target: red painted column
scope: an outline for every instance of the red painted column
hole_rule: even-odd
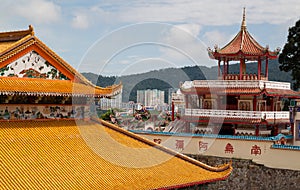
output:
[[[240,62],[240,69],[239,73],[240,71],[239,75],[239,79],[242,80],[243,68],[243,60],[241,57]]]
[[[262,79],[261,78],[261,58],[259,58],[258,61],[258,68],[257,72],[258,76],[258,80]]]
[[[257,104],[256,106],[257,102],[257,98],[258,97],[254,96],[253,101],[253,111],[256,111]]]
[[[226,63],[224,59],[223,61],[223,79],[225,79],[226,69]]]
[[[229,74],[229,61],[227,59],[226,63],[227,65],[226,69],[226,73]]]
[[[268,81],[268,57],[266,57],[265,68],[265,76]]]
[[[294,123],[290,123],[290,125],[293,138],[294,136]]]
[[[219,78],[221,74],[220,71],[220,66],[221,60],[219,58],[218,63],[218,76]]]
[[[174,121],[174,117],[175,113],[174,114],[175,106],[173,100],[171,106],[172,106],[171,109],[172,113],[171,117],[172,115],[172,121]]]
[[[256,125],[255,132],[255,136],[259,136],[259,125]]]
[[[276,124],[272,127],[274,127],[274,136],[277,136],[278,134],[278,126]]]
[[[188,96],[190,95],[187,94],[183,97],[185,97],[185,108],[189,108],[188,104],[189,102],[188,103],[189,99]]]

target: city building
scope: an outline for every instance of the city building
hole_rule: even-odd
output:
[[[151,106],[164,105],[164,98],[165,94],[164,91],[161,91],[157,89],[149,89],[145,90],[137,90],[137,103],[140,103],[146,106]]]
[[[120,93],[111,98],[109,97],[104,97],[100,99],[99,100],[97,103],[99,108],[102,110],[107,110],[111,108],[116,108],[121,109],[123,108],[122,103],[122,91],[121,89]]]
[[[231,164],[225,164],[221,166],[212,167],[173,151],[102,120],[96,117],[93,109],[101,97],[107,97],[112,98],[121,92],[122,88],[120,84],[104,88],[92,84],[35,36],[33,27],[29,26],[28,30],[5,32],[0,33],[0,156],[1,160],[0,175],[0,189],[168,189],[193,186],[226,179],[230,174],[232,170]]]

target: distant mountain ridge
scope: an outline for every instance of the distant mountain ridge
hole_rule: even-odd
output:
[[[92,73],[82,73],[85,77],[93,83],[99,86],[105,87],[122,82],[123,86],[123,98],[122,96],[124,102],[131,101],[136,101],[136,91],[138,90],[155,89],[164,90],[166,95],[165,101],[166,103],[167,94],[169,88],[179,88],[179,84],[180,82],[196,80],[213,80],[217,79],[217,66],[211,67],[211,68],[203,66],[189,66],[181,68],[170,68],[147,72],[146,73],[130,75],[122,76],[118,77],[114,76],[105,76],[99,75]],[[270,60],[268,68],[269,68],[269,81],[277,81],[288,82],[292,83],[292,79],[291,74],[283,71],[279,71],[279,64],[277,60]],[[257,73],[257,62],[252,62],[246,64],[247,73]],[[238,63],[234,64],[230,64],[229,69],[229,73],[239,73],[239,64]],[[262,72],[265,73],[265,65],[263,62],[262,67]]]

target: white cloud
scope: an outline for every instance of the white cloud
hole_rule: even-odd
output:
[[[15,14],[27,19],[31,22],[38,23],[36,24],[48,23],[52,23],[60,20],[61,16],[61,7],[54,3],[50,1],[44,0],[22,0],[18,2],[14,2],[13,10],[14,14]]]
[[[191,65],[207,65],[208,61],[208,57],[206,49],[207,47],[197,36],[199,35],[201,27],[195,24],[186,24],[182,25],[176,25],[170,28],[166,34],[161,41],[167,46],[159,48],[162,54],[161,57],[168,60],[172,62],[178,66],[182,66],[187,64]]]
[[[232,38],[233,40],[233,35],[231,36],[229,36],[222,32],[215,30],[211,31],[205,32],[202,38],[204,39],[206,44],[212,48],[214,48],[215,45],[219,45],[217,46],[222,47],[226,45]]]
[[[75,28],[84,29],[88,28],[93,25],[96,26],[97,26],[110,23],[111,24],[113,23],[113,19],[115,19],[115,17],[112,12],[107,11],[100,7],[95,5],[96,6],[84,7],[76,8],[73,12],[73,16],[71,25]]]
[[[175,26],[182,30],[190,34],[195,37],[197,37],[201,29],[201,26],[197,24],[179,24],[181,25],[177,25]],[[176,30],[173,32],[176,33]]]
[[[88,15],[82,14],[78,14],[75,16],[74,17],[71,24],[74,28],[85,29],[89,27],[89,20],[87,16]]]
[[[176,0],[154,1],[140,0],[127,3],[115,1],[109,5],[116,7],[111,12],[114,16],[119,18],[123,22],[151,22],[155,21],[162,22],[191,22],[203,25],[228,25],[240,23],[242,15],[242,8],[246,7],[247,14],[249,14],[249,23],[254,24],[266,22],[276,24],[280,24],[292,18],[298,18],[298,13],[300,12],[300,8],[298,0],[285,0],[263,1],[259,0],[245,1],[228,0],[224,1],[219,1],[203,0],[199,1],[191,0]],[[108,6],[109,2],[104,5]]]

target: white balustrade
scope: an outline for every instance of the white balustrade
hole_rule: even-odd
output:
[[[257,88],[264,89],[262,88],[273,89],[281,89],[290,90],[290,83],[284,82],[271,81],[257,80],[196,80],[194,81],[187,81],[183,83],[182,87],[185,88],[199,87],[206,88]]]
[[[240,118],[259,119],[289,119],[289,112],[287,111],[250,111],[230,110],[223,110],[205,109],[185,109],[185,115],[187,116],[206,117],[213,117],[232,118]]]

